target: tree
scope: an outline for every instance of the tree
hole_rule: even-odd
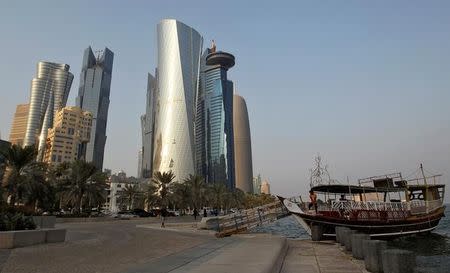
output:
[[[155,184],[157,188],[157,192],[159,193],[159,202],[160,206],[166,208],[169,204],[169,199],[168,199],[170,192],[170,186],[173,181],[174,181],[175,177],[175,176],[172,171],[166,172],[162,172],[162,173],[158,171],[154,173],[152,180]]]
[[[172,197],[170,198],[172,203],[179,208],[183,210],[185,210],[190,206],[191,202],[191,190],[189,185],[185,183],[173,183],[172,186]]]
[[[22,147],[18,145],[13,145],[8,148],[0,151],[1,155],[5,158],[6,162],[5,167],[5,172],[2,181],[2,186],[4,187],[9,198],[9,204],[14,205],[17,201],[21,201],[27,187],[32,181],[33,176],[37,169],[37,165],[35,161],[37,153],[34,146],[30,146]]]
[[[100,173],[92,163],[88,163],[84,161],[78,160],[71,163],[69,172],[65,180],[63,192],[76,211],[81,213],[83,205],[83,198],[86,197],[89,205],[95,204],[99,204],[100,200],[104,199],[106,194],[106,175]]]
[[[134,207],[135,200],[140,193],[138,186],[135,184],[126,184],[125,187],[117,194],[119,195],[121,200],[124,200],[126,203],[127,210],[132,210]]]
[[[211,204],[212,202],[214,209],[219,209],[223,207],[227,192],[227,189],[223,183],[214,183],[209,188],[209,200]]]
[[[197,175],[188,175],[190,176],[186,179],[185,179],[184,183],[190,190],[190,202],[195,210],[201,208],[204,199],[205,187],[204,179],[201,177]]]

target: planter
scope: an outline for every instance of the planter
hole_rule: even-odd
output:
[[[56,220],[56,216],[33,216],[33,220],[37,227],[42,229],[47,228],[54,228],[55,226]]]
[[[48,243],[65,242],[66,229],[42,229],[40,230],[28,230],[12,231],[8,231],[0,232],[0,249],[5,249],[12,248],[29,246],[39,244]]]

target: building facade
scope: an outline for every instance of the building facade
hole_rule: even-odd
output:
[[[261,185],[261,193],[264,194],[270,195],[271,193],[270,189],[270,185],[268,181],[266,180],[264,180]]]
[[[247,108],[244,98],[236,94],[233,97],[233,114],[234,136],[235,167],[236,179],[236,187],[245,192],[253,192],[253,176],[252,161],[251,138],[249,120]]]
[[[233,83],[227,77],[227,70],[235,65],[235,56],[225,52],[216,52],[214,43],[211,49],[207,49],[202,56],[200,79],[200,85],[197,102],[196,131],[196,170],[198,174],[204,177],[207,183],[224,183],[230,190],[235,188],[233,128]]]
[[[26,132],[28,119],[29,109],[29,104],[20,104],[18,105],[17,105],[13,121],[11,128],[9,139],[9,142],[14,145],[16,145],[23,146]]]
[[[107,48],[100,52],[96,58],[90,46],[84,52],[78,96],[76,99],[76,105],[85,111],[92,112],[92,127],[91,138],[86,149],[86,161],[91,162],[101,171],[103,167],[104,151],[107,137],[106,132],[109,103],[111,81],[113,65],[114,53]]]
[[[156,98],[155,121],[154,128],[153,171],[167,172],[172,171],[176,176],[176,180],[182,181],[190,174],[194,174],[195,146],[194,133],[195,109],[199,79],[199,65],[203,39],[196,30],[178,21],[171,19],[164,19],[157,25],[158,55],[158,71],[157,80],[158,94]]]
[[[43,161],[53,165],[57,165],[64,162],[71,162],[80,159],[85,159],[86,145],[90,139],[92,123],[92,114],[87,111],[83,111],[78,107],[65,107],[57,112],[55,119],[54,127],[48,130],[48,136],[46,142],[46,146]]]
[[[148,74],[148,78],[146,98],[146,110],[145,114],[141,116],[141,129],[142,143],[141,152],[139,160],[138,174],[138,178],[148,178],[152,176],[153,168],[153,143],[154,121],[155,113],[154,115],[156,97],[157,95],[157,80],[155,76]]]
[[[261,192],[261,187],[262,181],[261,176],[259,173],[257,177],[253,177],[253,193],[256,194],[260,194]]]
[[[47,138],[48,129],[53,127],[53,121],[57,111],[65,106],[68,98],[73,79],[73,74],[69,72],[70,66],[66,64],[62,64],[47,62],[39,62],[37,65],[37,72],[36,77],[31,80],[31,91],[29,107],[29,112],[27,122],[27,127],[23,144],[25,146],[34,145],[38,145],[38,161],[42,160],[43,155],[45,151],[45,142]]]

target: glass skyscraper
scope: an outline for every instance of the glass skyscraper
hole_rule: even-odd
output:
[[[235,189],[233,119],[233,83],[227,79],[227,70],[235,65],[235,61],[234,56],[228,53],[215,51],[215,44],[212,49],[207,49],[202,56],[199,94],[197,102],[196,133],[196,170],[198,174],[204,177],[207,183],[223,183],[230,189]]]
[[[138,176],[140,178],[149,178],[152,176],[153,150],[154,115],[155,105],[155,98],[157,95],[157,79],[152,75],[148,73],[148,78],[146,98],[146,110],[145,114],[141,116],[141,124],[142,146],[140,155],[139,159]]]
[[[66,64],[61,64],[49,62],[39,62],[37,65],[37,75],[31,82],[31,92],[27,125],[25,135],[23,146],[35,145],[38,144],[38,160],[41,161],[44,153],[48,130],[53,127],[53,121],[57,111],[66,106],[66,104],[73,79],[73,74],[69,72],[70,66]]]
[[[178,21],[171,19],[164,19],[158,25],[157,29],[158,51],[158,63],[157,86],[158,93],[155,104],[154,147],[153,171],[167,172],[172,171],[176,176],[176,180],[183,181],[190,174],[194,174],[195,146],[194,134],[195,110],[199,78],[199,65],[203,39],[196,30]]]
[[[90,46],[84,52],[80,81],[79,92],[76,101],[77,106],[86,111],[90,111],[93,115],[91,137],[86,148],[86,161],[91,162],[101,171],[103,166],[104,150],[106,139],[106,131],[109,103],[111,81],[113,65],[114,53],[107,48],[100,52],[96,58]]]

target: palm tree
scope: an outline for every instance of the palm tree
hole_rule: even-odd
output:
[[[134,207],[134,203],[136,198],[139,194],[140,193],[137,185],[127,184],[126,184],[124,188],[118,193],[120,195],[121,199],[126,201],[126,204],[127,210],[132,210]]]
[[[147,209],[148,210],[152,207],[158,202],[158,198],[157,194],[158,188],[152,183],[150,183],[146,185],[146,187],[143,192],[144,196],[144,200],[145,206]]]
[[[101,175],[94,165],[80,160],[76,161],[72,162],[69,172],[65,180],[64,194],[67,196],[67,200],[72,204],[77,212],[81,212],[83,205],[83,198],[87,197],[89,202],[94,198],[96,203],[100,197],[105,196],[106,190],[106,182],[105,175]]]
[[[5,167],[5,172],[2,181],[2,185],[6,190],[7,194],[9,197],[9,204],[15,205],[16,201],[21,201],[22,197],[25,193],[26,184],[31,181],[37,166],[35,161],[37,153],[34,146],[30,146],[22,147],[18,145],[13,145],[8,148],[0,151],[1,155],[5,158],[6,162]]]
[[[189,175],[189,176],[184,182],[190,189],[190,195],[191,203],[194,209],[198,209],[200,208],[202,204],[204,199],[205,185],[204,180],[201,176],[195,175]]]
[[[173,183],[172,188],[172,197],[171,199],[174,204],[179,208],[183,210],[185,210],[189,207],[191,200],[191,190],[189,185],[185,183]]]
[[[214,208],[218,210],[223,207],[227,192],[227,190],[224,184],[222,183],[215,183],[209,188],[210,192],[210,200],[212,203]]]
[[[170,186],[173,181],[175,178],[175,176],[172,171],[166,172],[162,172],[162,173],[158,171],[154,173],[152,180],[155,184],[157,188],[157,192],[159,193],[159,202],[161,206],[161,207],[165,208],[168,206],[169,202],[168,197],[170,193]]]

